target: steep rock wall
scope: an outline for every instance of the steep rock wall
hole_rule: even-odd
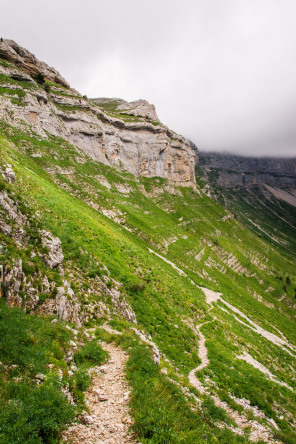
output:
[[[48,137],[47,133],[60,137],[81,149],[94,159],[136,175],[141,175],[149,177],[160,176],[168,179],[173,184],[181,186],[195,186],[194,153],[186,139],[170,130],[159,122],[155,122],[138,114],[135,118],[126,118],[107,112],[98,105],[89,101],[74,90],[52,86],[46,90],[41,86],[37,84],[31,74],[26,70],[25,78],[21,78],[23,67],[0,62],[0,74],[4,74],[1,84],[4,91],[0,96],[0,119],[12,125],[28,130],[32,129],[43,137]],[[3,41],[0,57],[3,57],[3,52],[10,41]],[[41,62],[36,61],[36,66],[40,66]],[[10,53],[4,58],[8,61]],[[21,91],[21,103],[18,99]],[[35,60],[33,54],[31,60]]]

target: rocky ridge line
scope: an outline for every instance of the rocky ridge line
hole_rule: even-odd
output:
[[[10,40],[5,40],[0,44],[0,73],[2,77],[1,87],[7,90],[7,94],[3,93],[0,97],[0,118],[3,122],[18,128],[27,133],[33,131],[46,140],[50,135],[62,138],[81,150],[93,159],[121,170],[131,173],[136,176],[152,177],[157,176],[167,178],[173,185],[195,187],[195,155],[188,141],[159,122],[151,119],[157,117],[153,106],[144,101],[138,101],[129,105],[136,109],[129,111],[136,113],[133,118],[120,112],[115,114],[106,111],[97,104],[88,100],[76,91],[67,86],[50,67],[45,67],[34,56],[24,55],[24,63],[18,59],[25,50]],[[44,88],[36,82],[36,71],[41,72],[45,79],[52,79],[56,74],[55,81],[58,85],[48,85]],[[8,63],[1,59],[12,60],[14,64]],[[11,56],[14,47],[15,59]]]
[[[33,54],[26,49],[22,47],[12,40],[5,39],[0,42],[0,58],[4,59],[14,64],[29,75],[31,77],[35,77],[41,75],[46,79],[61,85],[69,89],[69,85],[66,81],[60,74],[57,70],[51,67],[44,62],[39,61]],[[15,79],[22,79],[22,77],[19,77],[16,72]]]
[[[155,110],[155,106],[147,101],[142,99],[130,102],[128,102],[122,99],[116,98],[94,98],[90,101],[100,106],[107,104],[115,104],[117,112],[122,113],[128,112],[130,115],[137,116],[152,120],[152,121],[159,122],[159,119]]]
[[[210,177],[211,171],[214,171],[215,179],[220,186],[230,189],[237,186],[245,187],[247,188],[256,185],[262,186],[265,185],[287,189],[296,189],[296,158],[264,158],[246,157],[225,153],[205,152],[199,151],[199,165],[202,169],[206,178]]]

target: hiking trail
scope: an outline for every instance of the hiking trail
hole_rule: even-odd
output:
[[[128,407],[128,403],[130,391],[128,384],[125,378],[125,367],[128,357],[127,353],[113,344],[101,343],[102,347],[109,353],[109,359],[107,363],[101,366],[93,368],[90,373],[93,379],[92,384],[86,394],[86,402],[89,412],[82,417],[83,424],[73,424],[64,434],[64,442],[71,444],[137,444],[137,441],[129,430],[132,422]]]

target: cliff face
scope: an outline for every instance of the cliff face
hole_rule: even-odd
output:
[[[0,62],[0,71],[2,91],[0,97],[0,119],[12,125],[34,131],[43,137],[47,137],[49,133],[62,138],[81,149],[94,159],[136,175],[141,175],[149,177],[156,176],[167,178],[173,184],[183,186],[195,186],[194,154],[187,140],[172,131],[158,121],[154,106],[145,101],[128,102],[120,101],[114,106],[114,100],[99,99],[90,101],[69,87],[67,83],[56,70],[37,60],[36,57],[10,40],[4,40],[0,45]],[[45,79],[45,83],[37,84],[38,73]]]
[[[199,152],[199,165],[202,169],[205,175],[208,176],[210,171],[215,172],[215,179],[218,185],[226,188],[230,188],[238,186],[249,187],[255,185],[264,185],[281,188],[287,188],[292,189],[296,188],[296,159],[274,158],[257,158],[245,157],[228,154]]]

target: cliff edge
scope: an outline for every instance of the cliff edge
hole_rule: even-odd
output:
[[[3,40],[0,44],[0,72],[1,84],[0,107],[0,120],[28,131],[33,131],[43,137],[48,137],[48,133],[62,138],[81,149],[92,158],[103,163],[131,173],[136,176],[141,175],[148,177],[158,176],[167,178],[173,185],[195,187],[195,157],[188,140],[175,133],[159,121],[154,106],[143,100],[128,103],[120,99],[99,99],[89,100],[73,89],[69,85],[55,69],[40,61],[31,53],[11,40]]]

